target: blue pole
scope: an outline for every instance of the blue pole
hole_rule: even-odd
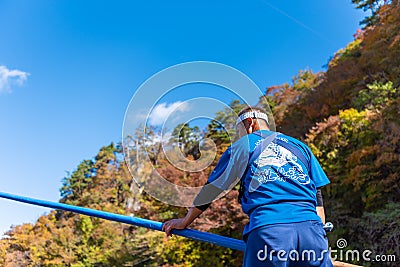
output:
[[[0,192],[0,198],[3,198],[16,201],[30,204],[44,207],[68,211],[80,214],[128,224],[155,230],[162,231],[162,223],[150,220],[107,212],[61,203],[42,200]],[[236,250],[244,251],[245,247],[245,243],[243,241],[218,235],[191,229],[187,229],[179,230],[176,229],[172,230],[173,234],[200,241],[214,244],[220,246]]]

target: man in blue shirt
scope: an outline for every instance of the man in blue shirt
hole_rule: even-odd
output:
[[[171,220],[164,223],[163,228],[167,235],[171,235],[171,229],[184,229],[193,222],[210,204],[217,197],[233,187],[239,180],[241,184],[239,198],[243,210],[249,217],[249,221],[243,232],[243,238],[246,243],[246,248],[243,266],[332,266],[328,249],[328,244],[323,225],[325,218],[320,188],[329,183],[329,181],[317,160],[308,147],[297,139],[268,130],[268,117],[263,109],[258,107],[248,107],[241,111],[237,120],[237,131],[240,139],[231,145],[224,153],[202,189],[196,198],[192,207],[184,218]]]

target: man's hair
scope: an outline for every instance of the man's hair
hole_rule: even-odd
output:
[[[259,106],[246,106],[238,113],[238,117],[243,114],[247,112],[249,112],[253,111],[262,113],[268,116],[268,114],[266,110],[263,107]],[[266,124],[269,128],[269,121],[267,117],[265,118],[268,120],[262,119]],[[257,119],[259,119],[258,117]]]
[[[256,111],[267,114],[267,111],[265,109],[260,106],[246,106],[248,107],[244,107],[238,114],[238,116],[239,116],[249,111]]]

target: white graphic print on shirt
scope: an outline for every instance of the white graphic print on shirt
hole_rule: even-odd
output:
[[[294,180],[302,184],[306,184],[310,183],[310,179],[299,163],[297,157],[285,148],[274,143],[270,143],[264,151],[260,155],[256,160],[255,163],[257,167],[256,170],[252,170],[253,176],[250,184],[249,191],[252,192],[256,190],[260,185],[264,183],[277,181],[284,182],[288,179]]]

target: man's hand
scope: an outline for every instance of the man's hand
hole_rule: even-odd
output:
[[[182,229],[186,228],[187,224],[186,226],[185,219],[183,218],[181,219],[173,219],[164,223],[162,227],[162,230],[165,231],[167,236],[171,236],[172,235],[171,231],[173,230],[171,229]]]
[[[164,231],[165,231],[167,236],[171,236],[172,234],[171,233],[172,229],[183,229],[190,225],[203,211],[195,207],[191,207],[193,208],[190,208],[185,217],[180,219],[173,219],[168,221],[163,224],[162,229]]]

